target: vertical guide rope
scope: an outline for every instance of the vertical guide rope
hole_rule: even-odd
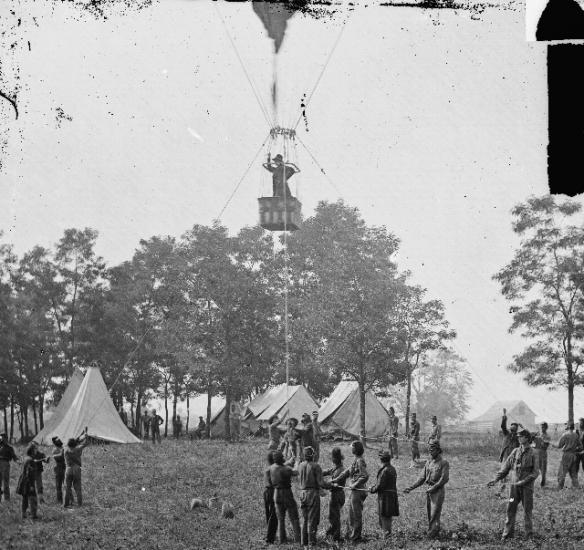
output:
[[[284,199],[284,283],[284,308],[285,350],[286,389],[286,398],[287,410],[289,414],[289,343],[288,308],[288,252],[287,229],[287,186],[286,167],[284,164],[284,175],[283,173],[284,187],[283,191]],[[285,159],[288,161],[287,149],[285,149]],[[284,144],[287,145],[287,140],[284,138]]]

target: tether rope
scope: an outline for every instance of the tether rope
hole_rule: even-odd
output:
[[[274,127],[275,123],[270,117],[269,112],[265,106],[257,90],[254,82],[251,76],[247,70],[243,61],[238,51],[235,43],[230,34],[226,24],[215,2],[213,2],[215,10],[222,24],[226,34],[240,63],[240,64],[255,97],[267,123],[270,128]]]
[[[255,154],[252,160],[247,167],[244,172],[242,176],[236,185],[231,194],[224,205],[216,219],[220,220],[225,210],[231,201],[236,192],[254,163],[259,154],[263,149],[266,144],[270,138],[270,132],[267,136]]]
[[[330,177],[325,171],[315,157],[301,139],[297,135],[296,137],[301,145],[302,145],[313,161],[325,177],[329,183],[335,190],[339,195],[342,198],[342,194],[341,192],[333,181]]]
[[[343,34],[348,18],[347,18],[344,23],[332,49],[317,79],[315,84],[304,105],[304,112],[307,108],[318,86],[331,59],[333,54],[337,47]],[[301,112],[293,128],[295,130],[302,119],[302,112]]]

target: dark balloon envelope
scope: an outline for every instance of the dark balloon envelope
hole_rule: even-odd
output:
[[[274,42],[275,53],[278,53],[284,38],[287,26],[287,22],[299,8],[299,4],[292,2],[279,2],[257,1],[252,2],[254,12],[256,13],[262,22],[269,36]]]

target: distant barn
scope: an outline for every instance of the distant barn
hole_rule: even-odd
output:
[[[507,410],[507,426],[514,422],[520,423],[527,429],[533,430],[536,424],[535,420],[536,416],[535,412],[522,400],[514,400],[512,401],[497,401],[483,414],[469,421],[468,426],[470,430],[475,431],[498,433],[500,429],[503,409]]]

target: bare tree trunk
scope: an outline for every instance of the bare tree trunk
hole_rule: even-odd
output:
[[[41,430],[44,428],[44,396],[42,392],[43,391],[40,391],[38,397],[38,401],[39,405],[38,409],[39,419],[39,426]]]
[[[211,383],[210,372],[207,383],[207,399],[206,422],[206,435],[208,439],[211,437],[211,411],[212,393],[213,389]]]
[[[359,389],[360,407],[360,439],[364,447],[366,447],[366,410],[365,403],[366,405],[365,388],[364,373],[362,372],[358,382]]]
[[[32,405],[33,417],[34,420],[35,436],[38,432],[38,423],[37,410],[36,401],[34,397],[33,397],[32,401]]]
[[[28,439],[30,435],[29,425],[28,420],[28,405],[21,407],[21,412],[23,416],[24,426],[25,435],[26,439]]]
[[[407,383],[406,404],[405,425],[406,431],[406,436],[410,436],[410,406],[411,396],[412,378],[412,374],[409,364],[407,367]]]
[[[165,416],[165,420],[164,437],[166,438],[168,435],[168,379],[165,379],[164,400]]]
[[[178,427],[177,418],[177,407],[179,388],[178,380],[175,375],[174,385],[173,398],[173,418],[175,421],[173,424],[173,432],[175,437],[178,437],[178,433],[177,431]]]
[[[573,424],[574,420],[574,377],[570,364],[570,368],[568,370],[568,387],[567,385],[568,393],[568,421]]]
[[[226,399],[224,411],[225,438],[226,442],[231,440],[230,412],[231,402],[232,400],[230,391],[228,390],[225,395]]]
[[[11,394],[10,399],[10,413],[11,419],[10,426],[10,430],[9,439],[11,443],[14,439],[14,421],[15,411],[14,402],[14,398],[13,394]]]

